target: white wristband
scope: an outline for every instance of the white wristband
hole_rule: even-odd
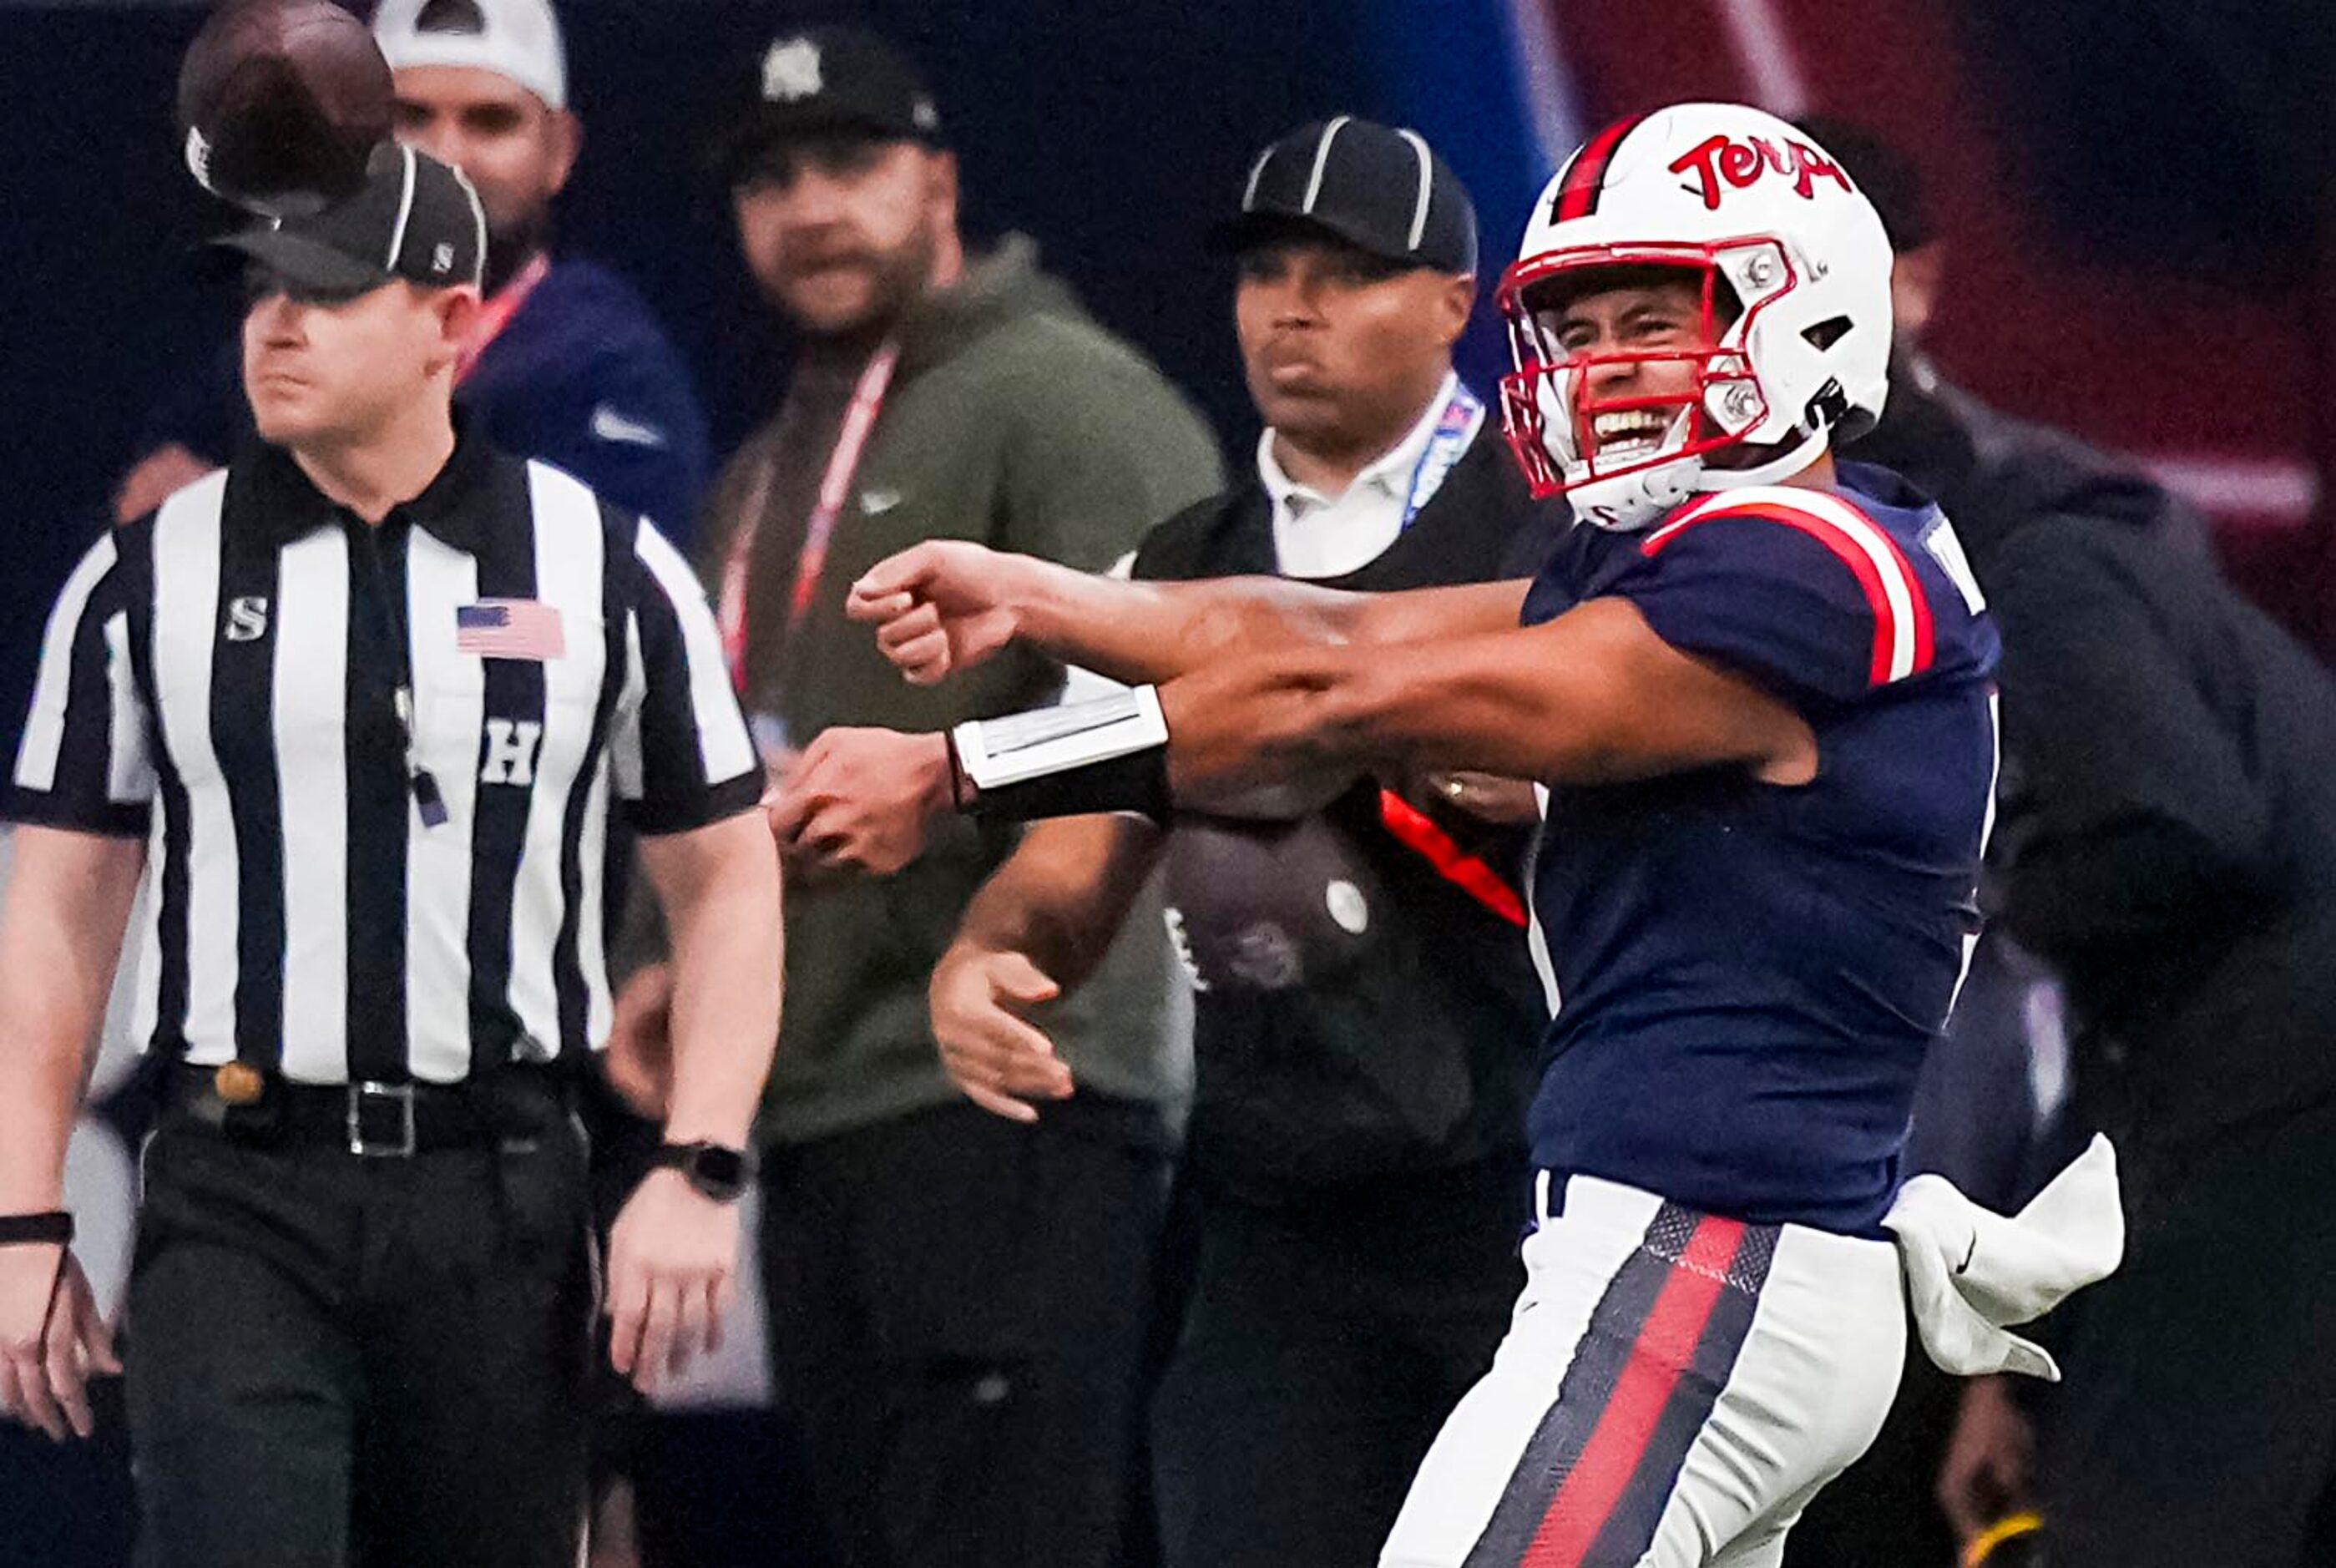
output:
[[[959,764],[977,790],[989,791],[1120,758],[1166,745],[1168,733],[1155,687],[1147,684],[1091,699],[957,726],[952,734]]]

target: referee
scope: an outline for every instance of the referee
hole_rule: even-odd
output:
[[[606,813],[628,817],[676,932],[675,1081],[661,1159],[615,1222],[608,1270],[615,1366],[649,1386],[712,1337],[731,1285],[745,1135],[776,1031],[779,881],[751,743],[729,692],[713,619],[684,562],[651,528],[556,471],[492,452],[450,412],[454,367],[479,311],[484,220],[468,183],[423,153],[380,150],[363,191],[318,216],[234,236],[250,277],[242,367],[259,435],[230,465],[98,542],[68,581],[49,620],[32,710],[4,804],[22,827],[0,946],[0,1403],[55,1436],[91,1430],[84,1380],[112,1360],[59,1210],[66,1137],[135,885],[151,862],[155,894],[141,940],[139,1028],[168,1107],[145,1157],[146,1193],[130,1292],[129,1405],[152,1561],[169,1564],[573,1564],[579,1553],[592,1296],[583,1149],[567,1092],[610,1024],[600,920]]]

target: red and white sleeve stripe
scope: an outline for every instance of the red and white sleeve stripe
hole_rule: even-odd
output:
[[[1883,528],[1853,505],[1825,492],[1798,488],[1757,487],[1716,492],[1690,504],[1650,534],[1640,546],[1642,554],[1652,559],[1689,528],[1723,517],[1755,517],[1791,527],[1818,541],[1851,570],[1864,592],[1875,621],[1870,678],[1874,686],[1885,685],[1929,669],[1935,655],[1932,617],[1922,586],[1902,550]]]

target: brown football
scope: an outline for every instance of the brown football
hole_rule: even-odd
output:
[[[227,0],[202,27],[182,62],[178,90],[178,113],[190,168],[206,190],[267,216],[304,216],[353,192],[362,185],[368,153],[391,132],[394,104],[393,77],[364,22],[331,0]]]

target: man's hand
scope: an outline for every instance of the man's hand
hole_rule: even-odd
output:
[[[1964,1384],[1958,1417],[1936,1484],[1935,1496],[1961,1543],[1967,1543],[2005,1515],[2029,1505],[2035,1444],[2031,1424],[2012,1398],[2006,1375],[1974,1378]]]
[[[621,1211],[612,1230],[608,1262],[608,1310],[612,1320],[611,1363],[646,1394],[682,1371],[699,1350],[711,1352],[720,1344],[722,1319],[734,1302],[740,1220],[735,1204],[715,1203],[693,1188],[679,1172],[660,1167],[645,1178]]]
[[[637,1115],[660,1122],[667,1114],[672,1082],[673,1057],[669,1027],[674,988],[672,966],[660,962],[639,969],[626,981],[615,997],[611,1031],[600,1061],[608,1083]]]
[[[0,1411],[41,1429],[55,1442],[72,1434],[87,1438],[95,1429],[85,1388],[92,1374],[121,1372],[109,1329],[96,1306],[94,1294],[79,1263],[66,1248],[61,1264],[58,1246],[21,1243],[0,1248]]]
[[[824,871],[852,870],[880,876],[894,874],[922,854],[930,821],[950,811],[953,802],[947,740],[940,735],[908,735],[875,728],[831,728],[819,735],[787,774],[766,807],[782,852],[790,864]]]
[[[174,443],[162,446],[141,459],[122,480],[114,500],[115,522],[127,523],[155,509],[171,494],[220,466],[200,456],[183,445]]]
[[[1025,955],[959,943],[950,948],[936,969],[929,988],[931,1024],[944,1066],[954,1083],[978,1105],[1012,1120],[1033,1124],[1039,1115],[1031,1099],[1066,1099],[1076,1088],[1069,1069],[1056,1055],[1050,1038],[1027,1020],[1027,1010],[1056,998],[1061,988]]]
[[[1017,634],[1036,562],[964,541],[921,542],[879,563],[852,586],[845,610],[852,619],[877,624],[879,647],[912,685],[928,686],[982,662],[1007,646]]]
[[[1319,683],[1309,669],[1268,655],[1225,659],[1162,686],[1158,694],[1170,737],[1168,759],[1173,797],[1179,807],[1228,816],[1293,822],[1338,798],[1364,769],[1362,763],[1340,756],[1335,735],[1321,726]]]

